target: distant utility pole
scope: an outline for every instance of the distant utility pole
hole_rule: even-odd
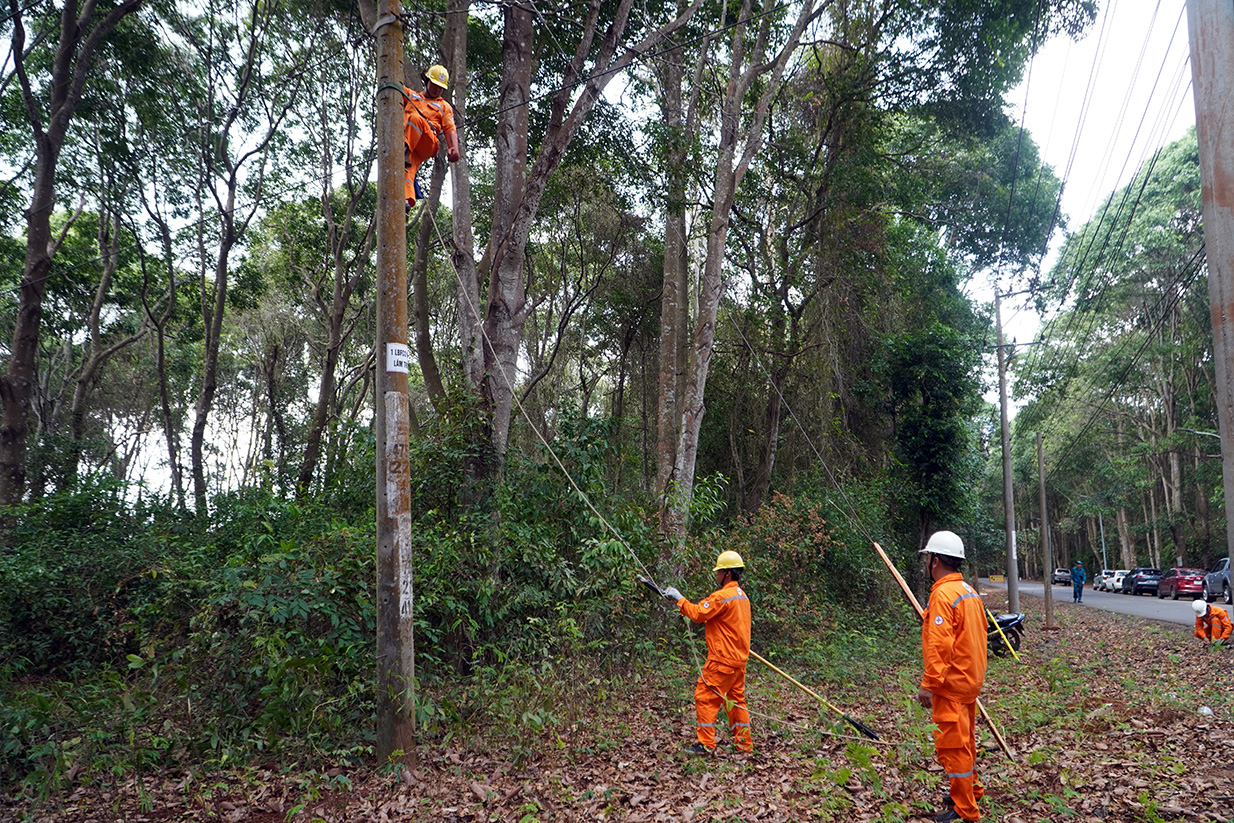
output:
[[[1234,5],[1228,0],[1187,0],[1190,48],[1202,188],[1203,217],[1213,342],[1218,418],[1221,444],[1228,555],[1234,565],[1234,404],[1234,258],[1234,73]]]
[[[408,391],[409,364],[403,145],[403,32],[400,0],[380,0],[375,28],[377,60],[376,130],[378,174],[376,333],[375,355],[376,521],[377,532],[376,721],[376,754],[379,765],[400,754],[403,761],[414,762],[414,700],[413,577],[409,483],[410,405]]]
[[[1043,569],[1043,591],[1045,610],[1045,625],[1047,629],[1054,627],[1052,598],[1053,561],[1051,548],[1049,524],[1047,512],[1047,503],[1043,455],[1043,441],[1042,436],[1039,431],[1036,436],[1036,443],[1039,474],[1040,522],[1040,535]]]
[[[1001,318],[1000,297],[996,286],[995,298],[1000,399],[1001,433],[1005,523],[1006,567],[1008,612],[1019,613],[1018,571],[1012,466],[1007,388],[1007,362]]]

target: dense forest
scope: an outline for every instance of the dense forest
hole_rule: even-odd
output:
[[[405,10],[407,86],[435,62],[448,67],[463,159],[425,164],[423,200],[407,216],[412,421],[410,441],[420,728],[439,735],[478,712],[539,729],[555,717],[541,684],[672,652],[633,577],[638,566],[699,591],[719,548],[743,552],[760,598],[758,642],[789,647],[814,629],[890,631],[891,590],[869,572],[872,538],[906,566],[931,530],[952,527],[969,541],[973,572],[1004,564],[998,410],[984,400],[994,360],[993,310],[968,296],[975,281],[1020,294],[1053,317],[1037,346],[1014,350],[1015,450],[1022,574],[1040,574],[1035,433],[1044,432],[1055,558],[1099,563],[1106,532],[1110,566],[1209,564],[1226,546],[1210,350],[1195,135],[1162,150],[1086,224],[1072,228],[1058,209],[1062,183],[1003,105],[1044,38],[1079,35],[1096,16],[1092,0],[953,0],[639,5],[626,0],[536,6],[428,0]],[[0,23],[8,45],[0,87],[0,320],[8,345],[0,350],[0,781],[65,773],[84,762],[117,770],[291,748],[361,759],[372,752],[374,594],[375,10],[369,3],[121,0],[12,3]],[[1053,269],[1042,271],[1046,247],[1062,231],[1066,239]]]

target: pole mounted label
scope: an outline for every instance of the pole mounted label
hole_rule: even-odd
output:
[[[410,351],[407,344],[399,343],[387,343],[386,356],[387,354],[386,367],[386,372],[397,372],[405,374],[409,374]]]

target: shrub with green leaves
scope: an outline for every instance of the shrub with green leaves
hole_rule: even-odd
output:
[[[16,524],[11,545],[0,549],[0,656],[12,673],[76,673],[124,658],[125,653],[133,651],[138,618],[145,605],[164,596],[168,526],[171,518],[164,509],[126,501],[122,487],[86,487],[81,492],[51,496],[17,510],[11,519]]]

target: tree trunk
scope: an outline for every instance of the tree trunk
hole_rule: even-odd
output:
[[[657,65],[660,90],[660,108],[668,143],[665,160],[666,190],[665,225],[661,302],[656,455],[656,496],[662,499],[669,493],[675,467],[680,417],[679,402],[684,386],[688,351],[684,344],[689,318],[688,253],[688,233],[686,212],[687,150],[695,124],[693,94],[688,119],[683,101],[683,50],[676,49],[667,53]]]
[[[354,162],[356,154],[349,143],[346,154],[348,161],[344,169],[349,196],[340,222],[334,215],[335,190],[332,183],[332,163],[330,155],[334,142],[331,135],[335,113],[324,103],[320,108],[323,179],[321,210],[326,224],[332,263],[332,284],[329,308],[320,303],[320,281],[314,282],[310,290],[324,310],[327,342],[321,366],[317,398],[296,480],[296,495],[298,500],[307,495],[321,459],[322,441],[331,419],[336,419],[340,399],[337,395],[337,371],[342,347],[354,327],[355,319],[348,320],[348,313],[356,287],[363,278],[375,243],[376,222],[370,219],[364,229],[360,253],[349,257],[349,250],[357,221],[357,211],[367,191],[366,182],[372,167],[372,160],[361,163]],[[353,109],[349,105],[342,114],[348,126],[346,141],[354,132]]]
[[[96,290],[89,320],[90,345],[76,381],[71,408],[72,452],[68,469],[71,476],[76,478],[84,447],[86,404],[102,367],[113,355],[144,337],[148,329],[145,323],[133,334],[106,345],[101,332],[101,313],[118,265],[121,228],[119,215],[108,216],[101,212],[98,243],[103,272]]]
[[[218,384],[218,362],[223,318],[226,304],[229,253],[237,242],[231,216],[235,205],[235,188],[233,184],[229,192],[226,209],[222,216],[222,235],[215,263],[213,283],[209,283],[201,277],[202,313],[203,327],[205,331],[204,356],[201,373],[201,386],[195,406],[195,414],[190,443],[190,456],[195,506],[195,512],[204,516],[207,512],[207,480],[205,474],[204,449],[205,431]]]
[[[735,26],[729,45],[730,70],[720,110],[716,166],[713,181],[712,204],[690,353],[690,360],[684,392],[678,399],[679,430],[672,474],[673,486],[661,503],[661,531],[679,543],[685,538],[692,495],[699,436],[705,411],[705,390],[715,339],[715,325],[725,286],[723,264],[732,207],[739,184],[762,143],[763,130],[771,100],[779,90],[784,67],[808,24],[818,15],[813,0],[806,0],[799,10],[795,26],[787,36],[777,56],[765,63],[764,57],[771,20],[764,15],[752,49],[747,56],[746,23]],[[762,93],[743,132],[742,116],[748,93],[756,80],[761,81]],[[750,14],[751,0],[746,0],[737,16],[744,21]]]
[[[1126,506],[1119,506],[1116,511],[1116,518],[1122,564],[1121,568],[1129,569],[1137,565],[1137,549],[1134,535],[1131,529]]]
[[[122,19],[139,8],[142,0],[126,0],[108,11],[105,18],[95,21],[93,2],[80,10],[76,0],[66,0],[61,12],[59,39],[48,79],[41,83],[32,82],[27,70],[27,50],[23,10],[11,5],[11,55],[35,149],[31,202],[26,214],[26,250],[8,367],[0,382],[0,402],[3,406],[3,417],[0,421],[0,508],[21,503],[26,487],[29,424],[36,384],[36,360],[41,329],[42,303],[56,245],[52,243],[51,217],[56,205],[55,184],[59,156],[98,47]],[[45,88],[49,96],[47,124],[43,123],[43,106],[38,94]]]
[[[532,166],[528,171],[528,108],[534,55],[534,9],[510,4],[504,7],[503,58],[495,152],[495,175],[492,229],[485,253],[475,270],[482,276],[487,275],[489,289],[483,313],[483,341],[477,387],[484,416],[483,448],[492,454],[488,465],[480,468],[490,476],[498,475],[508,441],[522,332],[530,307],[525,291],[524,259],[530,231],[549,180],[560,165],[566,151],[612,77],[640,55],[684,24],[702,2],[697,0],[672,22],[656,29],[638,43],[621,48],[633,0],[621,0],[612,11],[612,21],[604,32],[599,29],[601,4],[590,3],[578,45],[550,105],[548,123]],[[589,60],[594,70],[585,71]]]

